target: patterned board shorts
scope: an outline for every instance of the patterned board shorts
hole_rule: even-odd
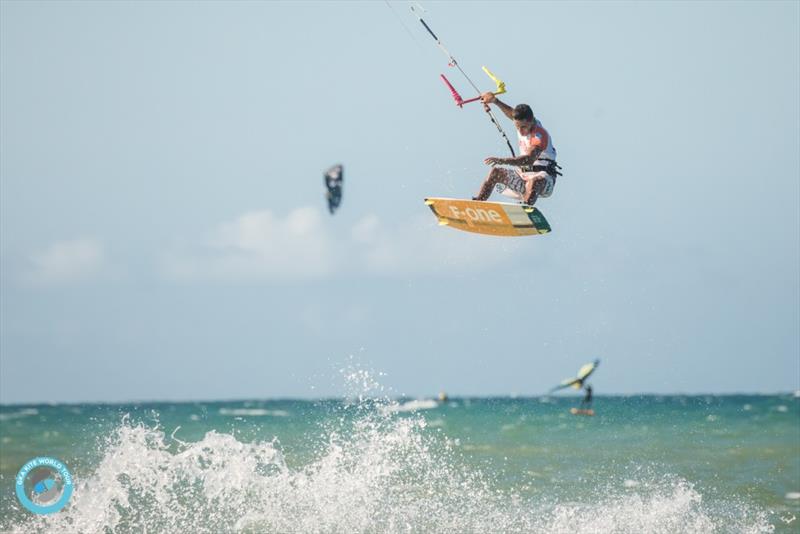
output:
[[[520,199],[525,193],[525,186],[527,181],[538,180],[543,178],[545,182],[544,188],[538,197],[546,198],[551,196],[555,185],[555,177],[549,174],[545,171],[531,172],[523,172],[518,168],[506,168],[504,167],[499,169],[503,172],[499,181],[500,184],[504,184],[507,189],[500,191],[502,194]]]

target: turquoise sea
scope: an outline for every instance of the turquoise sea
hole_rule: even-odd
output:
[[[760,396],[600,396],[595,399],[595,417],[570,415],[569,408],[577,404],[577,397],[403,399],[360,397],[326,400],[259,400],[223,402],[1,406],[0,416],[0,532],[171,533],[273,532],[278,533],[428,532],[477,533],[549,532],[558,533],[800,532],[800,398],[795,394]],[[14,476],[25,462],[35,456],[53,456],[65,462],[75,479],[75,491],[67,507],[52,516],[34,516],[19,505],[14,494]]]

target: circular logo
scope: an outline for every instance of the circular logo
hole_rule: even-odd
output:
[[[62,509],[68,502],[73,490],[73,480],[71,475],[64,464],[56,459],[48,457],[38,457],[29,461],[21,468],[16,477],[16,494],[21,504],[30,511],[37,514],[52,514]]]

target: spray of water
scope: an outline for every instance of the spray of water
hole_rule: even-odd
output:
[[[49,532],[170,533],[174,532],[215,533],[461,532],[538,532],[559,533],[620,532],[768,532],[772,530],[764,514],[744,508],[728,507],[721,510],[705,504],[700,493],[682,479],[662,479],[598,488],[596,503],[569,503],[557,498],[547,503],[500,487],[491,473],[480,471],[464,458],[459,448],[438,429],[428,428],[423,414],[397,414],[388,398],[372,396],[383,389],[371,374],[358,369],[342,373],[355,394],[324,422],[326,439],[312,459],[299,468],[289,468],[279,440],[242,442],[232,435],[210,431],[199,441],[188,443],[169,438],[160,428],[124,420],[104,442],[102,459],[90,475],[79,480],[68,508],[53,516],[32,518],[12,526],[12,533]]]

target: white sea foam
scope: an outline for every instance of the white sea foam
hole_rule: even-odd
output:
[[[556,534],[602,532],[629,533],[662,533],[687,532],[700,533],[731,532],[750,533],[773,532],[763,512],[754,511],[745,506],[731,503],[722,507],[704,504],[702,496],[690,483],[677,479],[657,489],[651,484],[642,485],[633,495],[607,495],[598,502],[589,505],[557,504],[537,530]]]
[[[446,440],[431,438],[421,417],[408,418],[367,416],[355,422],[353,432],[347,436],[333,432],[316,459],[299,468],[288,467],[278,441],[244,443],[229,435],[210,431],[202,439],[171,452],[169,441],[161,430],[123,423],[116,431],[98,467],[88,476],[78,479],[70,505],[57,515],[33,517],[11,529],[13,533],[62,532],[168,533],[173,532],[217,533],[398,532],[577,533],[770,532],[765,515],[735,504],[721,509],[703,502],[702,494],[682,479],[627,485],[626,490],[598,489],[599,501],[588,503],[545,502],[496,488],[490,476],[467,466]]]
[[[289,412],[282,410],[271,410],[256,408],[222,408],[218,411],[220,415],[233,416],[263,416],[286,417],[290,416]]]
[[[430,399],[418,399],[416,400],[412,400],[401,404],[394,402],[383,407],[385,413],[400,412],[413,412],[421,410],[436,409],[439,405],[438,401]]]
[[[38,410],[34,408],[24,408],[18,411],[5,413],[0,414],[0,421],[6,421],[25,417],[34,416],[39,414]]]
[[[10,528],[13,533],[77,532],[154,533],[191,532],[199,534],[248,533],[362,533],[440,532],[481,533],[626,533],[721,532],[756,533],[772,531],[765,513],[737,502],[709,502],[696,487],[679,477],[638,475],[635,485],[619,479],[597,487],[592,500],[579,502],[561,497],[509,490],[495,472],[479,469],[464,456],[464,449],[438,429],[430,430],[421,414],[402,415],[387,409],[387,399],[371,399],[341,406],[340,412],[326,419],[325,438],[311,456],[302,462],[286,462],[284,456],[296,456],[293,450],[284,451],[278,440],[243,442],[235,435],[211,431],[194,443],[169,439],[161,428],[123,421],[102,446],[100,463],[86,474],[75,473],[76,487],[69,506],[52,516],[30,516]],[[372,388],[369,378],[355,372],[353,378]]]

